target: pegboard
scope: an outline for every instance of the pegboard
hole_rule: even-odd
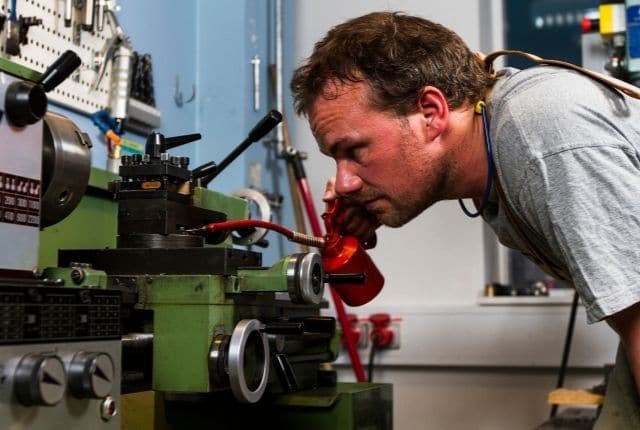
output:
[[[5,48],[7,37],[7,22],[0,38],[0,55],[13,62],[42,73],[66,50],[72,50],[80,57],[82,64],[73,75],[48,94],[49,100],[79,112],[90,114],[107,107],[109,98],[111,61],[107,65],[104,75],[96,88],[90,91],[92,83],[97,75],[104,49],[112,35],[109,15],[105,14],[103,30],[98,33],[94,10],[94,30],[90,31],[82,29],[78,21],[79,11],[73,7],[71,26],[65,26],[64,12],[65,0],[17,0],[16,16],[35,17],[42,20],[42,24],[29,27],[27,35],[28,43],[20,46],[20,55],[13,56],[6,53]],[[11,0],[1,0],[0,11],[8,17]],[[114,2],[108,2],[113,6]]]

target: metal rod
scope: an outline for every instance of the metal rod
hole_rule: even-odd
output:
[[[152,348],[154,335],[150,333],[129,333],[122,336],[122,347],[128,351],[140,351],[146,348]]]
[[[64,17],[64,23],[65,27],[69,27],[71,26],[72,16],[72,11],[73,5],[72,0],[66,0],[65,2]]]
[[[562,359],[557,381],[556,388],[561,388],[564,383],[564,378],[566,373],[573,333],[579,296],[578,295],[577,290],[575,290],[571,307],[570,317],[569,318]],[[559,405],[555,404],[551,406],[550,418],[555,418]]]
[[[253,83],[254,105],[254,111],[260,111],[260,91],[261,93],[260,84],[260,67],[261,61],[259,55],[256,54],[251,61],[251,63],[253,66]]]
[[[283,34],[282,25],[283,21],[282,4],[282,0],[275,0],[276,15],[275,19],[276,23],[276,44],[275,42],[276,57],[275,61],[276,67],[276,109],[280,112],[284,113],[283,93],[283,88],[282,84],[283,78]],[[283,124],[279,124],[276,129],[277,153],[281,155],[283,148]]]
[[[358,273],[345,273],[337,274],[339,273],[329,274],[325,274],[324,281],[325,283],[336,284],[364,284],[365,280],[365,275],[362,271]]]
[[[200,182],[201,186],[206,187],[208,183],[220,174],[232,162],[253,143],[262,138],[283,120],[280,112],[275,110],[271,110],[259,121],[249,133],[247,138],[224,159],[218,164],[214,172],[206,176],[200,178]]]

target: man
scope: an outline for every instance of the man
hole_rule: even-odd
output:
[[[346,230],[366,241],[380,224],[398,228],[439,200],[472,198],[503,244],[522,251],[552,273],[571,282],[579,292],[591,323],[605,319],[621,337],[621,347],[597,428],[640,428],[637,383],[640,379],[640,135],[640,103],[577,72],[546,66],[523,70],[507,69],[495,74],[489,72],[480,56],[473,53],[455,33],[433,22],[403,14],[382,12],[363,16],[334,27],[315,47],[311,56],[295,72],[291,85],[297,113],[307,115],[321,152],[336,160],[337,171],[334,181],[329,182],[325,200],[341,198],[350,206]]]

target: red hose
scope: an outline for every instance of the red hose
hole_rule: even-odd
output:
[[[222,231],[235,230],[255,227],[273,230],[285,236],[291,241],[309,246],[320,248],[324,247],[325,243],[325,239],[322,237],[314,237],[298,232],[290,230],[278,224],[272,223],[267,221],[247,219],[248,220],[236,220],[212,223],[208,224],[201,228],[195,230]]]
[[[255,227],[264,228],[276,231],[289,239],[293,239],[294,235],[294,232],[280,225],[266,221],[258,220],[249,219],[245,220],[238,220],[219,222],[207,224],[204,228],[212,232],[217,231],[234,230]]]

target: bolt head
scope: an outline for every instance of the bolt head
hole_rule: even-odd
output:
[[[106,396],[103,400],[100,405],[101,418],[105,421],[108,421],[117,415],[118,410],[117,409],[117,405],[115,401],[111,396]]]

